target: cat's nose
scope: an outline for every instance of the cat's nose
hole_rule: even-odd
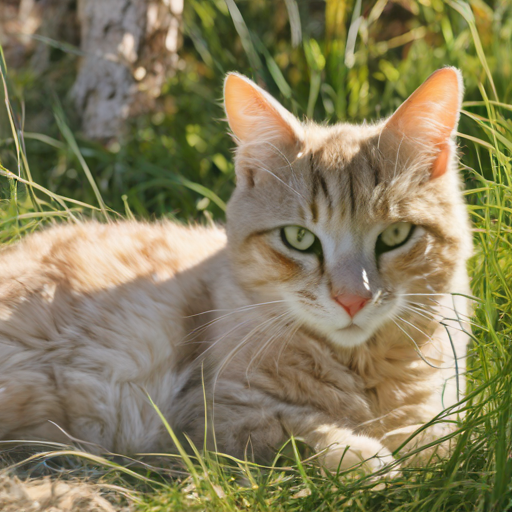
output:
[[[345,310],[350,316],[350,317],[354,317],[367,303],[369,299],[357,295],[347,294],[342,294],[335,297],[334,298]]]

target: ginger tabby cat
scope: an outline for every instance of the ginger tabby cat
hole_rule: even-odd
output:
[[[267,462],[292,433],[321,453],[321,462],[330,468],[348,468],[363,461],[370,471],[392,461],[392,454],[414,430],[457,401],[463,392],[467,336],[458,328],[451,329],[454,348],[440,319],[457,314],[466,319],[468,284],[466,262],[471,253],[471,232],[461,190],[454,139],[463,90],[460,73],[451,67],[436,71],[390,118],[374,124],[329,126],[299,121],[267,93],[242,75],[228,74],[225,84],[225,109],[237,146],[235,165],[238,184],[227,210],[227,227],[184,227],[168,222],[61,225],[30,236],[0,253],[0,439],[39,439],[68,441],[66,434],[93,444],[87,448],[127,454],[173,450],[171,439],[144,392],[149,394],[178,434],[186,434],[201,448],[205,432],[203,382],[208,405],[208,446],[213,447],[213,431],[218,451]],[[428,429],[420,442],[444,435],[449,427]]]

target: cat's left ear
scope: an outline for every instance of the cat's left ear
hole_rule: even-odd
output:
[[[269,141],[276,143],[292,144],[300,140],[302,131],[299,121],[276,100],[253,82],[244,76],[236,73],[229,73],[226,78],[224,86],[224,104],[229,124],[239,143]]]
[[[431,175],[432,179],[442,176],[448,168],[452,154],[455,150],[453,139],[458,123],[463,93],[463,83],[460,71],[452,67],[446,67],[436,71],[405,101],[387,122],[383,132],[391,133],[401,141],[408,140],[420,155],[425,148],[428,154],[432,155]]]

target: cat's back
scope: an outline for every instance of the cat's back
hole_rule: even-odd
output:
[[[49,282],[70,288],[77,293],[87,293],[122,285],[140,278],[150,277],[155,281],[164,281],[199,264],[223,248],[226,242],[224,230],[217,227],[184,226],[170,222],[149,223],[130,221],[107,224],[93,222],[60,225],[28,236],[19,242],[0,251],[0,301],[10,300],[10,289],[17,288],[15,295],[19,297]]]
[[[169,329],[178,336],[187,329],[186,317],[197,312],[188,310],[190,302],[211,310],[208,304],[201,304],[205,297],[204,286],[212,278],[209,260],[225,246],[225,235],[221,228],[188,227],[168,222],[155,223],[123,222],[108,224],[92,222],[75,225],[62,225],[33,234],[0,252],[0,340],[16,340],[15,345],[49,352],[54,360],[65,348],[78,346],[133,350],[135,359],[142,346],[149,350],[156,344],[166,347],[173,342]]]
[[[33,234],[0,252],[0,358],[13,351],[28,354],[27,350],[36,350],[38,354],[32,354],[31,359],[41,361],[46,357],[51,361],[75,359],[81,350],[86,352],[90,364],[92,355],[102,362],[106,351],[117,352],[118,362],[122,357],[120,350],[134,361],[144,361],[143,352],[148,353],[152,361],[160,349],[166,354],[189,329],[187,318],[202,310],[212,309],[206,289],[216,275],[225,242],[225,234],[221,228],[187,227],[167,222],[155,223],[121,222],[108,225],[92,222],[75,225],[63,225]]]

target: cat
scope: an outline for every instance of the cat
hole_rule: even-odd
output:
[[[87,450],[127,454],[168,451],[176,449],[148,396],[153,400],[180,438],[241,458],[269,461],[292,434],[316,450],[321,463],[332,470],[360,465],[372,471],[394,461],[394,452],[418,446],[418,436],[402,447],[416,429],[448,407],[453,407],[464,393],[469,283],[465,264],[471,253],[471,231],[458,175],[455,135],[463,91],[461,72],[449,67],[436,71],[387,119],[374,124],[329,126],[298,120],[270,95],[242,74],[230,73],[225,80],[224,101],[227,119],[237,146],[235,160],[237,185],[227,209],[227,228],[127,221],[104,224],[89,222],[56,226],[29,236],[0,253],[0,439],[83,440]],[[451,427],[440,424],[422,432],[422,443],[448,434]]]

